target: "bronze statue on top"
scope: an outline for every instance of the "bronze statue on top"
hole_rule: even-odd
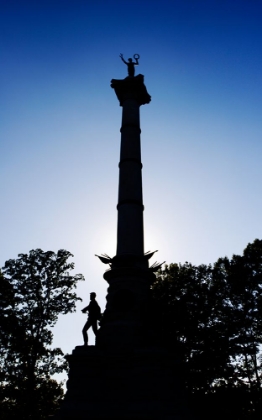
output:
[[[133,58],[137,61],[133,61],[132,58],[129,58],[127,63],[123,57],[123,54],[120,54],[120,57],[123,62],[127,65],[128,69],[128,76],[130,77],[134,77],[135,73],[135,66],[138,65],[139,65],[138,60],[140,58],[139,54],[134,54]]]
[[[111,86],[115,91],[116,95],[119,100],[121,107],[126,99],[126,94],[130,96],[130,92],[132,92],[132,97],[138,102],[139,106],[147,104],[151,101],[151,97],[148,93],[145,85],[144,84],[144,77],[141,73],[135,76],[135,66],[139,65],[138,61],[140,58],[139,54],[134,54],[133,58],[136,60],[134,61],[130,57],[127,62],[123,57],[123,54],[119,54],[121,59],[127,66],[128,72],[128,76],[123,79],[111,79]]]

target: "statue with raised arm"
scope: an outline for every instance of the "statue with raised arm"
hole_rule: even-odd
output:
[[[140,58],[139,54],[134,54],[133,58],[137,61],[133,61],[132,58],[129,58],[128,61],[125,61],[124,57],[123,59],[123,54],[120,54],[120,57],[123,62],[127,65],[128,69],[128,76],[130,77],[134,77],[135,73],[135,66],[138,65],[139,65],[138,60]]]
[[[137,99],[139,106],[147,104],[151,101],[151,97],[148,93],[145,85],[144,84],[144,77],[141,73],[135,76],[135,66],[139,65],[138,61],[140,58],[139,54],[134,54],[133,59],[129,58],[127,62],[122,55],[124,54],[120,54],[120,58],[127,66],[128,76],[123,79],[111,79],[111,86],[115,91],[117,97],[121,106],[123,106],[124,100],[125,102],[127,95],[129,98],[131,92],[133,96],[132,97]],[[109,260],[110,263],[110,257]]]

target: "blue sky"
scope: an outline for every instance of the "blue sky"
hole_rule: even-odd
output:
[[[73,252],[76,271],[84,274],[86,282],[77,289],[84,301],[76,314],[63,316],[55,329],[55,343],[67,353],[82,342],[81,329],[86,319],[79,310],[87,303],[90,291],[97,291],[99,302],[104,309],[107,284],[103,278],[104,267],[93,254],[105,253],[114,256],[116,247],[116,214],[121,115],[121,110],[110,84],[111,78],[126,78],[126,69],[119,57],[120,52],[127,58],[138,52],[141,58],[137,72],[145,75],[145,83],[153,102],[141,108],[145,238],[145,251],[158,249],[157,261],[204,263],[212,263],[222,256],[241,253],[247,243],[262,237],[262,167],[261,163],[262,55],[262,3],[258,1],[135,0],[57,1],[2,1],[0,18],[1,56],[0,79],[2,83],[0,104],[1,120],[0,128],[1,240],[0,250],[1,266],[8,259],[36,248],[56,251],[63,248]]]

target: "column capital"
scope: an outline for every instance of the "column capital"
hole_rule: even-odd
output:
[[[148,93],[145,85],[144,84],[144,75],[140,74],[134,77],[127,77],[124,79],[111,79],[111,86],[115,91],[117,97],[120,103],[121,107],[125,101],[131,99],[136,100],[139,106],[150,103],[152,97]]]

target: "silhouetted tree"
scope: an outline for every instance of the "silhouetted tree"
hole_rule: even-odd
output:
[[[157,279],[152,288],[152,293],[157,310],[158,326],[162,334],[162,338],[174,353],[179,356],[184,365],[184,373],[186,385],[195,404],[198,408],[203,418],[210,416],[212,409],[212,417],[219,418],[226,416],[236,419],[257,418],[261,416],[262,342],[262,241],[257,239],[252,244],[248,244],[242,256],[233,255],[232,259],[220,258],[213,266],[209,265],[194,266],[188,263],[183,264],[171,264],[158,272]]]
[[[44,419],[55,410],[63,394],[62,385],[51,378],[53,374],[62,372],[66,367],[61,348],[51,348],[53,335],[50,329],[55,325],[59,314],[64,314],[75,311],[75,305],[78,298],[74,290],[78,281],[84,279],[81,273],[73,276],[68,273],[74,268],[74,263],[67,261],[73,255],[65,250],[60,250],[56,253],[49,251],[44,253],[41,249],[31,250],[28,254],[19,254],[17,259],[8,260],[3,268],[0,278],[0,319],[1,323],[0,338],[0,384],[0,399],[1,419],[6,420],[15,418],[24,419]]]

